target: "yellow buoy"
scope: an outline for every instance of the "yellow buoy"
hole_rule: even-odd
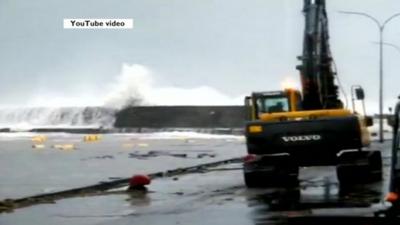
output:
[[[139,143],[138,146],[141,147],[147,147],[150,145],[146,143]]]
[[[75,145],[73,144],[56,144],[52,146],[54,147],[53,148],[61,150],[75,150]]]
[[[123,143],[122,146],[122,148],[133,148],[134,147],[134,143]]]
[[[41,144],[34,144],[33,143],[32,148],[37,149],[41,149],[45,148],[45,145]]]
[[[90,142],[99,141],[101,139],[101,135],[97,134],[87,134],[89,135],[85,135],[83,139],[85,143],[86,142]]]
[[[43,135],[38,135],[33,137],[32,138],[32,142],[37,143],[45,143],[43,142],[47,141],[47,137]]]

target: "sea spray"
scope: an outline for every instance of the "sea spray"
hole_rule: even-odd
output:
[[[112,127],[115,120],[114,116],[117,111],[123,108],[131,106],[156,105],[241,105],[243,100],[243,96],[232,98],[211,87],[203,85],[192,88],[187,88],[168,86],[160,86],[156,85],[154,73],[145,66],[137,64],[123,64],[120,73],[111,84],[105,89],[103,95],[88,96],[88,93],[69,93],[67,94],[57,93],[38,95],[32,96],[31,101],[27,107],[0,107],[0,128],[15,128],[28,129],[40,127]]]
[[[115,120],[114,115],[116,110],[111,108],[97,107],[61,107],[53,108],[45,107],[23,108],[16,107],[14,108],[6,108],[0,109],[0,128],[7,128],[27,130],[32,128],[43,127],[101,127],[108,128],[113,126]]]
[[[117,78],[110,92],[105,99],[105,105],[108,107],[123,108],[127,106],[138,105],[239,105],[243,104],[244,95],[234,98],[231,97],[220,92],[214,88],[208,86],[202,85],[192,88],[186,88],[170,86],[157,86],[154,81],[154,75],[150,69],[142,65],[134,64],[123,64],[121,73]]]

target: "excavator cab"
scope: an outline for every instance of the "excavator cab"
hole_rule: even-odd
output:
[[[303,110],[300,91],[288,89],[283,91],[261,92],[255,92],[244,99],[247,111],[247,120],[245,133],[248,156],[244,158],[244,177],[246,185],[250,187],[292,185],[298,182],[299,167],[310,166],[336,165],[338,179],[341,184],[360,183],[380,180],[382,176],[382,170],[381,155],[379,151],[362,151],[362,147],[370,145],[369,133],[365,124],[364,117],[345,109],[335,109]]]
[[[297,184],[299,167],[308,166],[336,165],[338,181],[345,186],[350,183],[359,182],[379,181],[382,176],[382,170],[381,155],[379,151],[360,151],[370,144],[370,136],[365,121],[365,117],[361,115],[342,108],[328,109],[304,110],[302,106],[302,96],[299,90],[291,89],[280,91],[254,92],[245,98],[245,103],[247,111],[247,120],[245,133],[248,156],[244,162],[244,174],[245,182],[248,187],[257,187],[267,185],[278,185]]]
[[[245,105],[247,108],[247,120],[255,120],[260,119],[261,114],[268,114],[279,113],[292,112],[296,111],[301,110],[301,95],[299,91],[294,89],[286,89],[283,91],[257,92],[253,92],[251,96],[247,96],[245,99]]]

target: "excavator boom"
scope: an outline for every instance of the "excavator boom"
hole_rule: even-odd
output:
[[[334,82],[335,73],[333,67],[333,62],[329,45],[328,19],[325,7],[325,0],[304,0],[304,7],[303,12],[305,16],[305,25],[303,43],[303,53],[299,58],[302,64],[296,67],[300,72],[302,86],[303,100],[302,104],[304,110],[329,109],[337,109],[343,107],[338,95],[338,88]]]

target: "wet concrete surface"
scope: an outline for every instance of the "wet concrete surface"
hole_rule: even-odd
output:
[[[102,135],[100,141],[88,142],[83,141],[84,135],[66,134],[46,134],[47,140],[41,148],[33,148],[32,138],[38,135],[29,133],[23,134],[4,134],[0,138],[0,163],[2,171],[0,175],[0,199],[22,197],[42,193],[51,192],[88,185],[123,177],[129,177],[136,173],[149,173],[172,169],[239,156],[244,155],[243,138],[239,136],[223,135],[213,135],[173,132],[175,133],[143,134],[118,134]],[[74,145],[73,149],[61,147]]]
[[[300,169],[300,186],[288,188],[271,188],[249,189],[244,186],[240,162],[186,175],[154,180],[145,193],[139,191],[127,193],[124,188],[112,190],[95,196],[64,199],[52,204],[40,204],[25,208],[17,209],[13,212],[0,214],[0,224],[76,224],[80,225],[93,224],[113,224],[117,225],[132,224],[287,224],[287,218],[305,215],[350,215],[371,216],[374,211],[384,207],[383,198],[387,191],[387,181],[347,188],[342,188],[338,184],[334,167],[310,167]],[[39,192],[49,187],[56,189],[74,187],[114,177],[125,177],[138,172],[151,172],[225,159],[246,154],[243,139],[229,136],[216,138],[210,137],[171,137],[159,136],[153,138],[149,136],[105,136],[102,141],[95,143],[83,143],[79,141],[81,137],[76,135],[69,135],[62,137],[56,136],[49,138],[49,142],[65,142],[77,139],[78,149],[68,153],[50,148],[37,151],[31,148],[28,137],[1,140],[1,150],[2,169],[5,165],[13,167],[15,171],[9,169],[7,174],[0,175],[1,189],[1,198],[24,196]],[[390,141],[383,144],[376,143],[370,148],[383,150],[385,179],[388,175]],[[25,162],[24,166],[14,165],[10,162]],[[173,154],[186,154],[186,157],[178,156]],[[13,148],[3,147],[5,143]],[[112,157],[101,157],[107,155]]]

